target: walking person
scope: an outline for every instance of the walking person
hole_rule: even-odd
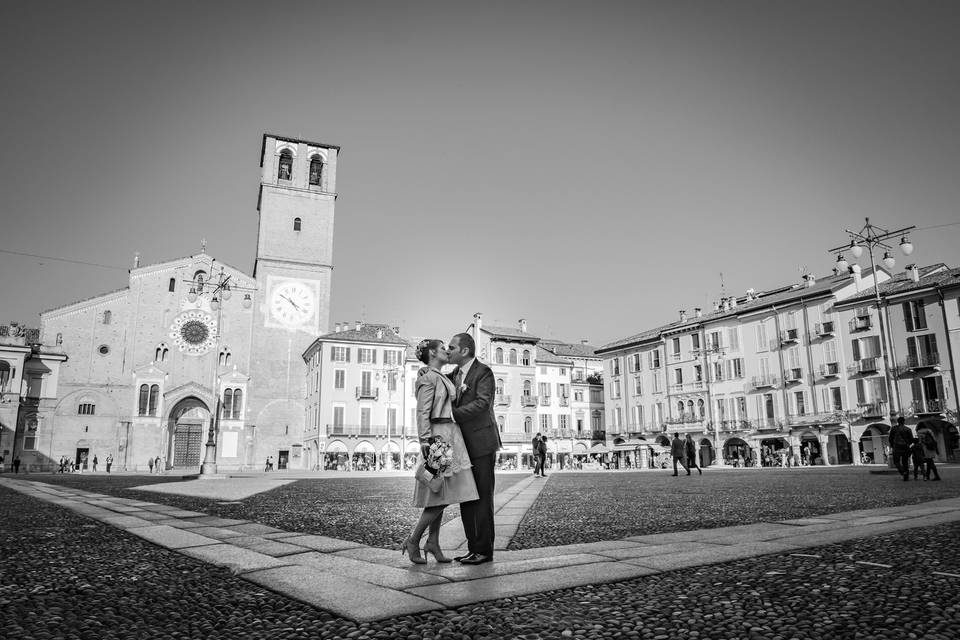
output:
[[[924,427],[923,429],[918,429],[917,434],[918,441],[921,443],[922,454],[922,458],[924,465],[923,475],[925,480],[931,480],[930,475],[933,475],[932,481],[941,481],[940,477],[934,461],[939,452],[937,441],[932,431],[928,428]]]
[[[671,454],[673,461],[673,477],[678,476],[677,462],[686,470],[689,476],[689,471],[686,466],[685,460],[686,456],[686,448],[683,441],[679,437],[677,433],[675,433],[671,445]]]
[[[14,473],[17,474],[19,473],[19,470],[21,463],[19,456],[15,457],[13,461],[13,465]]]
[[[155,461],[155,469],[157,474],[160,474],[162,470],[161,460],[159,456],[156,456]]]
[[[151,458],[148,458],[148,463],[149,471],[152,475],[154,467],[154,460],[151,456]]]
[[[431,446],[438,442],[450,444],[450,464],[445,468],[436,467],[434,478],[439,474],[442,480],[435,489],[419,479],[414,488],[413,504],[424,509],[400,550],[415,564],[424,564],[428,561],[421,555],[420,541],[425,531],[429,531],[423,551],[434,555],[435,561],[443,563],[451,561],[441,553],[439,538],[443,512],[447,505],[477,500],[478,494],[471,468],[471,462],[461,430],[453,419],[453,401],[457,394],[457,387],[439,371],[448,360],[448,351],[441,340],[424,340],[417,346],[416,353],[418,359],[426,366],[420,370],[415,384],[417,429],[420,442],[422,462],[432,461],[430,454]]]
[[[898,471],[902,476],[904,481],[909,481],[909,466],[910,448],[914,438],[909,428],[905,426],[905,421],[903,417],[897,417],[897,423],[891,430],[888,437],[889,444],[893,451],[893,461]]]
[[[97,471],[98,462],[98,458],[96,454],[95,454],[92,461],[92,471],[95,472]]]
[[[540,445],[542,438],[542,434],[538,431],[531,442],[532,448],[532,455],[534,463],[533,477],[539,477],[543,470],[541,460],[539,453],[540,449]]]
[[[109,475],[110,474],[112,465],[113,463],[113,458],[112,454],[108,454],[108,455],[105,461],[106,465],[106,471]]]
[[[493,401],[495,393],[495,380],[491,369],[485,364],[476,359],[476,346],[473,337],[466,333],[459,333],[452,338],[449,345],[449,362],[458,366],[452,375],[457,392],[453,405],[453,418],[461,428],[471,463],[478,496],[477,500],[461,503],[461,517],[467,542],[467,555],[454,558],[464,564],[473,565],[493,561],[495,533],[494,508],[495,477],[494,470],[497,453],[501,446],[498,424],[493,411]]]
[[[685,447],[687,466],[687,475],[690,475],[690,468],[696,468],[701,476],[702,474],[702,470],[699,466],[696,459],[696,445],[692,438],[691,434],[686,434]]]
[[[547,454],[547,436],[542,436],[539,446],[538,462],[540,469],[540,478],[546,478],[545,469]]]
[[[910,457],[914,467],[913,472],[914,481],[917,481],[924,467],[924,453],[923,446],[920,441],[918,432],[918,437],[912,444],[910,448]],[[924,473],[924,479],[926,479],[926,473]]]

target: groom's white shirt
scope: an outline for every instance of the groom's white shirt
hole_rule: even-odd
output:
[[[466,378],[471,366],[475,361],[475,357],[471,357],[471,359],[460,368],[460,372],[462,372],[462,377],[460,380],[460,384],[465,383]]]

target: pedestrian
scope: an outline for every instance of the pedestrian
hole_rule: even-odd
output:
[[[919,432],[917,439],[915,439],[910,448],[910,457],[914,467],[913,475],[914,481],[918,480],[924,466],[924,455],[923,446],[919,438]],[[924,472],[925,480],[927,475]]]
[[[3,454],[0,454],[0,473],[2,473],[4,469],[4,462],[5,458]]]
[[[802,444],[801,448],[802,466],[809,466],[810,462],[809,451],[809,446],[806,444]]]
[[[92,461],[92,471],[95,472],[97,471],[98,462],[98,458],[96,454],[95,454]]]
[[[265,461],[265,465],[264,470],[265,472],[269,472],[270,470],[271,461],[269,455]]]
[[[15,474],[18,474],[21,463],[20,459],[19,457],[15,457],[13,461],[13,467]]]
[[[59,466],[58,473],[64,473],[64,469],[65,467],[66,461],[64,456],[61,456],[59,460]]]
[[[675,433],[671,445],[671,453],[673,461],[673,475],[675,478],[678,474],[677,464],[679,463],[685,469],[689,476],[689,470],[686,466],[685,460],[686,456],[686,448],[683,441],[679,437],[677,433]]]
[[[923,462],[925,466],[923,473],[925,480],[930,480],[931,472],[933,475],[932,481],[940,481],[941,479],[933,459],[938,455],[939,451],[937,442],[935,436],[929,428],[918,429],[917,436],[922,446],[922,450]]]
[[[538,478],[542,472],[542,468],[539,453],[542,436],[541,432],[537,432],[531,442],[534,465],[533,476]]]
[[[108,455],[105,461],[106,465],[106,471],[109,475],[110,474],[112,465],[113,463],[113,458],[112,454],[108,454]]]
[[[904,481],[909,481],[909,466],[910,448],[914,438],[909,428],[905,426],[905,421],[903,417],[899,417],[896,424],[891,430],[888,437],[889,444],[893,451],[893,461],[898,471],[902,476]]]
[[[155,465],[156,473],[160,475],[162,468],[161,464],[161,460],[159,456],[157,456],[154,461]]]
[[[154,460],[151,456],[151,458],[148,458],[148,463],[149,471],[152,475],[153,471],[154,465]]]
[[[544,472],[546,463],[547,449],[547,436],[543,436],[540,442],[540,446],[538,456],[539,460],[538,462],[540,469],[540,477],[543,478],[547,477]]]
[[[699,466],[696,459],[696,446],[690,433],[686,434],[685,448],[687,464],[687,475],[690,475],[690,468],[696,468],[701,476],[702,474],[702,470]]]

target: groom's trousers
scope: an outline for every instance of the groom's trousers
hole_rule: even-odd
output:
[[[492,557],[494,552],[495,529],[494,520],[494,496],[495,480],[494,469],[496,453],[472,459],[472,470],[479,496],[478,500],[463,503],[460,505],[462,522],[469,552]]]

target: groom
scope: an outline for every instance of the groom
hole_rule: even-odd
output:
[[[496,454],[501,445],[499,430],[493,410],[495,383],[493,373],[489,367],[476,359],[476,346],[473,337],[466,333],[459,333],[452,338],[449,345],[449,362],[458,366],[450,377],[457,389],[453,410],[454,420],[460,427],[471,462],[479,499],[461,504],[461,517],[467,542],[467,554],[453,559],[468,565],[482,564],[493,560],[495,532],[494,519],[494,466]]]

